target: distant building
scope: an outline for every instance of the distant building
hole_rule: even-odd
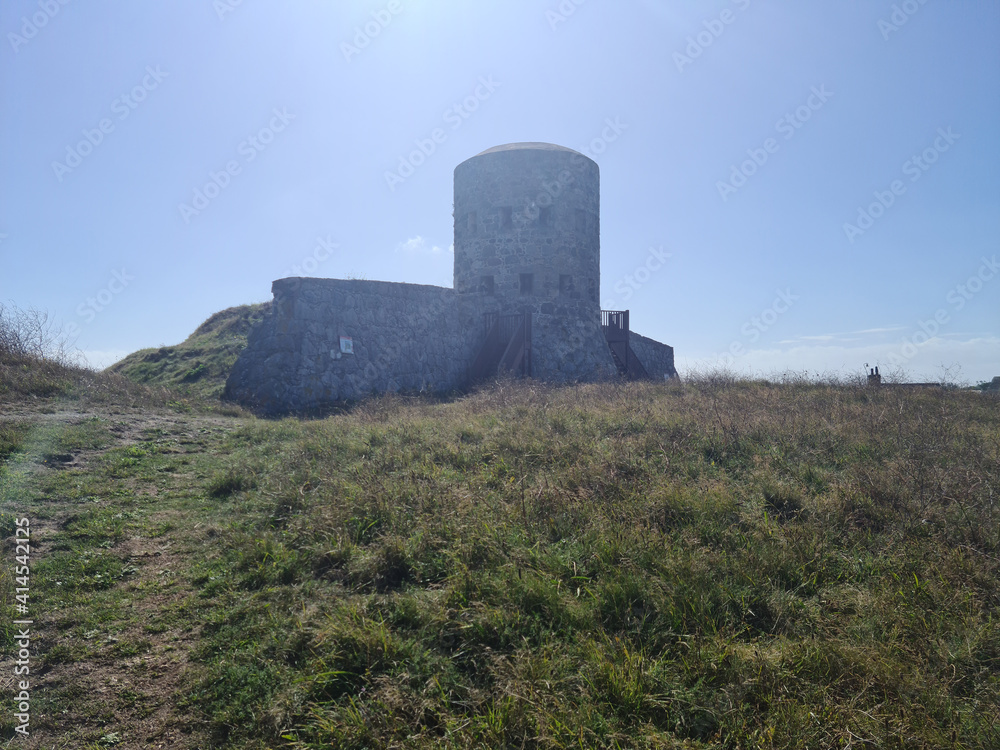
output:
[[[601,381],[617,377],[662,379],[676,377],[672,347],[631,332],[629,312],[600,310],[600,189],[598,164],[576,151],[546,143],[517,143],[491,148],[459,164],[454,173],[454,288],[363,280],[287,278],[272,282],[273,312],[254,331],[228,379],[224,397],[271,412],[295,411],[378,393],[401,391],[453,391],[505,373],[553,382]]]

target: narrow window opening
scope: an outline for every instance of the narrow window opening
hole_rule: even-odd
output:
[[[533,273],[522,273],[520,276],[520,295],[528,295],[532,293],[533,289]]]
[[[559,291],[561,295],[570,295],[574,291],[572,277],[571,275],[561,274],[559,277]]]
[[[494,282],[494,275],[485,275],[480,278],[480,284],[479,291],[484,294],[493,295],[495,287]]]
[[[587,213],[581,209],[576,209],[575,216],[576,231],[583,233],[587,231],[588,220],[587,219]]]
[[[551,206],[545,206],[539,208],[539,224],[543,226],[549,226],[551,221]]]
[[[475,234],[477,230],[477,216],[475,211],[468,213],[467,220],[467,228],[470,234]]]
[[[500,224],[502,230],[509,230],[513,228],[512,213],[512,207],[500,207]]]

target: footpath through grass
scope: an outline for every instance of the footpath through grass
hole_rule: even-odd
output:
[[[188,658],[198,640],[201,620],[188,570],[226,519],[226,506],[206,497],[200,485],[223,457],[218,443],[232,425],[225,415],[179,413],[162,407],[126,408],[75,402],[45,403],[42,412],[25,411],[22,405],[0,415],[0,528],[3,537],[0,594],[5,605],[0,666],[7,706],[16,694],[14,679],[29,682],[29,736],[17,733],[22,723],[11,709],[0,714],[0,735],[19,748],[207,748],[204,718],[177,710],[199,668]],[[14,639],[21,629],[11,621],[31,619],[30,656],[15,678],[19,648]],[[26,518],[30,532],[30,551],[26,560],[15,546],[15,528]],[[26,583],[30,593],[19,602],[14,595]],[[31,569],[26,580],[14,568],[24,563]],[[27,613],[11,613],[24,601]]]
[[[65,747],[376,748],[741,748],[898,747],[993,748],[1000,746],[1000,401],[970,392],[704,382],[683,385],[501,386],[446,404],[385,397],[324,420],[268,420],[157,407],[141,413],[87,417],[56,435],[37,418],[0,419],[0,456],[6,455],[2,512],[32,518],[46,536],[34,571],[32,604],[47,630],[36,657],[41,669],[66,678],[36,692],[42,725],[58,738],[65,710],[87,731]],[[70,692],[76,671],[107,689],[102,698]],[[101,678],[114,665],[132,693]],[[71,457],[59,467],[46,466],[45,455]],[[167,696],[143,672],[167,680]]]

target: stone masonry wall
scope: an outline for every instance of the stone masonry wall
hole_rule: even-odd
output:
[[[585,315],[599,312],[600,246],[599,200],[599,169],[593,161],[574,151],[544,144],[518,144],[531,147],[490,150],[469,159],[456,167],[454,185],[454,287],[460,294],[482,292],[504,312],[540,311],[543,304],[559,303],[568,313]],[[532,274],[532,288],[526,291],[521,285],[521,274]],[[483,280],[492,280],[492,288],[484,288]]]
[[[372,393],[403,391],[445,391],[464,387],[468,367],[483,339],[481,317],[461,302],[451,288],[377,281],[289,278],[273,282],[274,303],[271,314],[254,330],[228,381],[225,396],[271,413],[309,409],[332,402],[357,399]],[[341,337],[350,337],[354,353],[341,353]]]
[[[629,341],[632,349],[653,380],[677,377],[677,373],[674,366],[674,353],[672,347],[630,331]]]
[[[225,397],[271,414],[308,410],[336,402],[355,400],[374,393],[460,390],[467,386],[468,370],[484,340],[483,305],[479,295],[459,295],[449,288],[377,281],[291,278],[273,282],[274,303],[271,312],[252,333],[227,382]],[[598,323],[556,314],[535,313],[532,320],[532,377],[552,382],[588,382],[613,379],[617,374]],[[653,379],[675,376],[672,348],[631,331],[629,342]],[[351,338],[353,353],[341,353],[340,336]]]
[[[533,314],[532,325],[532,376],[538,379],[558,383],[602,381],[617,377],[617,371],[598,316],[589,320],[580,316],[564,316],[556,314]]]

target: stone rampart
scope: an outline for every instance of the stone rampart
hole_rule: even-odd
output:
[[[269,413],[303,410],[338,401],[353,400],[374,393],[404,391],[447,391],[465,386],[467,369],[483,339],[481,317],[470,305],[463,305],[452,289],[434,286],[374,281],[301,278],[287,278],[273,282],[274,302],[271,313],[251,335],[246,349],[234,367],[224,395]]]
[[[678,376],[674,366],[674,352],[672,347],[631,331],[629,337],[629,342],[632,349],[652,379],[657,381]]]

